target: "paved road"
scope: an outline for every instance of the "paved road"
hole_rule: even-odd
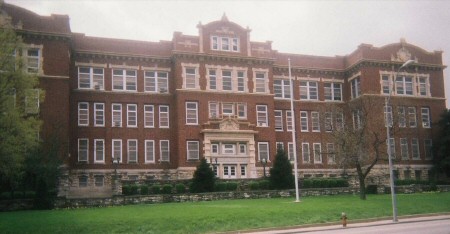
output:
[[[254,232],[260,234],[293,234],[298,233],[319,234],[358,234],[362,233],[367,234],[401,234],[405,233],[410,234],[450,234],[450,215],[442,215],[440,216],[435,216],[411,218],[406,218],[400,219],[398,223],[394,223],[390,220],[386,220],[373,222],[350,224],[345,229],[341,225],[323,226],[278,230],[264,231]]]

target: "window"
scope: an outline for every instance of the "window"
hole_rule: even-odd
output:
[[[99,175],[95,175],[97,176],[94,176],[95,187],[103,187],[104,185],[104,176]]]
[[[152,105],[144,105],[144,127],[147,128],[153,128],[154,126],[154,106]]]
[[[256,72],[255,75],[255,92],[258,93],[264,93],[268,92],[266,90],[266,72]]]
[[[168,74],[167,72],[153,71],[145,71],[144,74],[144,91],[147,92],[157,92],[164,93],[168,92]]]
[[[303,100],[318,100],[318,83],[314,81],[301,81],[300,84],[300,99]]]
[[[393,121],[392,106],[384,106],[385,125],[386,128],[388,126],[391,127],[393,126]]]
[[[219,144],[215,143],[213,144],[211,144],[211,153],[214,154],[218,154],[219,152]]]
[[[25,112],[28,114],[37,114],[39,113],[40,99],[40,89],[26,89],[25,92]]]
[[[334,146],[334,143],[327,143],[327,150],[328,160],[328,164],[335,164],[336,162],[336,158]]]
[[[267,142],[258,142],[258,157],[259,161],[262,161],[262,159],[269,161],[269,143]]]
[[[171,161],[170,160],[170,153],[169,140],[161,140],[160,143],[160,161],[167,162]]]
[[[103,163],[105,162],[104,158],[105,154],[104,147],[104,140],[102,139],[94,139],[94,163]]]
[[[403,95],[413,95],[413,80],[412,76],[397,76],[395,80],[396,90],[396,94]]]
[[[230,71],[222,71],[222,90],[227,91],[231,91],[233,90],[232,79],[232,72]]]
[[[222,153],[224,154],[228,154],[232,155],[236,154],[236,145],[234,144],[228,143],[224,143],[226,144],[222,144]]]
[[[112,126],[115,127],[121,127],[122,125],[122,105],[120,104],[112,104]]]
[[[216,90],[217,88],[217,81],[216,70],[213,70],[212,69],[208,70],[209,72],[209,89],[212,90]]]
[[[117,163],[117,161],[121,163],[122,161],[122,140],[118,139],[113,139],[112,142],[112,153],[113,151],[112,157],[113,163]]]
[[[241,119],[246,119],[247,117],[247,107],[246,103],[238,103],[237,106],[238,118]]]
[[[209,117],[213,119],[218,118],[219,118],[219,103],[215,102],[209,102]]]
[[[137,127],[137,105],[135,104],[127,104],[127,127]]]
[[[400,138],[400,143],[401,155],[402,159],[406,160],[409,159],[408,147],[408,143],[407,138]]]
[[[352,111],[353,122],[353,126],[354,130],[361,129],[362,129],[362,125],[363,123],[361,110],[356,110]],[[386,112],[385,115],[386,117]],[[392,118],[391,119],[392,121]]]
[[[281,79],[275,79],[274,82],[274,90],[275,98],[290,98],[291,96],[290,88],[290,84],[289,80]]]
[[[292,116],[292,112],[290,111],[286,111],[286,125],[287,131],[292,131],[293,127]]]
[[[308,112],[306,111],[300,111],[300,118],[301,132],[307,132],[309,131],[308,124],[309,126],[308,121]]]
[[[302,154],[303,162],[306,163],[310,163],[310,156],[309,143],[302,143]]]
[[[78,139],[78,161],[81,162],[88,162],[89,150],[88,141],[89,143],[88,139],[87,139],[81,138],[83,139]]]
[[[187,160],[198,160],[199,158],[199,142],[197,141],[187,141]]]
[[[419,142],[417,138],[412,138],[411,141],[412,156],[412,160],[413,159],[415,160],[420,159]]]
[[[244,143],[240,143],[238,144],[239,148],[239,154],[245,154],[243,155],[247,154],[247,145]]]
[[[328,101],[342,101],[342,84],[338,83],[324,83],[324,92],[325,100]]]
[[[278,152],[279,149],[284,150],[284,143],[282,142],[276,142],[276,148]]]
[[[40,60],[41,56],[41,52],[40,48],[26,48],[24,53],[25,55],[25,59],[26,71],[29,73],[38,73],[40,70],[41,66],[41,62]]]
[[[294,161],[295,160],[294,155],[294,146],[292,142],[289,142],[288,145],[288,157],[290,161]]]
[[[394,138],[390,138],[389,141],[390,151],[392,160],[393,159],[397,158],[396,157],[395,152],[396,154],[395,147],[395,140]],[[388,143],[388,141],[386,142]]]
[[[89,89],[104,90],[104,72],[103,68],[85,67],[78,67],[78,88],[81,89]]]
[[[313,143],[314,155],[314,163],[322,163],[322,156],[321,147],[321,143]]]
[[[160,105],[162,106],[159,106],[159,127],[162,128],[169,128],[169,106],[164,105]]]
[[[390,76],[388,75],[382,75],[382,93],[384,94],[388,94],[388,95],[390,94],[392,89],[391,85]]]
[[[88,177],[86,176],[80,176],[78,177],[79,187],[87,187],[88,185]]]
[[[399,106],[398,109],[398,115],[399,127],[404,128],[406,127],[406,108],[403,106]]]
[[[429,160],[433,158],[432,149],[432,140],[430,139],[425,139],[424,142],[424,147],[425,159]]]
[[[339,130],[343,130],[344,128],[344,116],[342,112],[338,112],[335,117],[336,119],[336,129]]]
[[[283,120],[282,111],[280,110],[275,110],[274,116],[275,120],[275,130],[278,131],[283,131]]]
[[[352,80],[351,81],[351,96],[352,98],[356,98],[360,96],[361,95],[360,78],[361,77],[358,77]]]
[[[222,114],[225,116],[233,116],[234,114],[234,103],[222,103]]]
[[[244,165],[241,165],[240,167],[241,171],[240,169],[241,177],[241,178],[245,178],[246,176],[246,167],[248,166]]]
[[[422,107],[424,108],[421,108],[422,125],[423,128],[430,128],[431,126],[430,113],[430,109],[426,107]]]
[[[312,131],[315,132],[320,132],[320,121],[319,112],[311,112]]]
[[[428,78],[426,77],[419,77],[418,80],[418,95],[423,96],[427,96],[429,95],[428,86]]]
[[[234,165],[225,165],[223,168],[223,176],[226,178],[235,178],[236,176],[236,166]]]
[[[266,105],[258,105],[256,106],[257,112],[257,126],[262,127],[266,127],[268,126],[268,122],[267,107]]]
[[[155,161],[154,154],[155,156],[155,147],[154,140],[145,140],[145,163],[154,163]]]
[[[138,144],[137,140],[133,139],[132,140],[128,140],[128,162],[131,163],[136,163],[138,158]]]
[[[104,103],[94,103],[94,126],[98,126],[102,127],[105,126],[104,119]]]
[[[89,124],[89,104],[86,102],[79,102],[78,105],[78,126],[88,126]]]
[[[213,50],[228,51],[235,52],[239,52],[239,38],[230,37],[226,37],[212,36],[211,39],[211,49]]]
[[[188,89],[196,89],[198,85],[196,75],[197,77],[197,68],[193,67],[185,67],[185,88]]]
[[[117,90],[136,91],[137,89],[137,81],[136,70],[130,70],[114,69],[113,72],[113,90]]]
[[[246,84],[245,79],[246,81],[245,74],[243,71],[238,71],[237,74],[237,79],[238,91],[241,92],[247,91],[246,90]]]
[[[408,107],[408,119],[409,125],[412,129],[413,128],[417,127],[416,108],[414,107]]]
[[[198,123],[198,103],[196,102],[186,102],[186,124],[189,125],[197,125]]]
[[[330,112],[325,112],[325,131],[330,132],[333,130],[333,122],[332,113]]]

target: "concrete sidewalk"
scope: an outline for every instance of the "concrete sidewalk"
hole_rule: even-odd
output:
[[[300,233],[304,233],[316,231],[321,231],[340,230],[344,228],[340,222],[333,222],[335,223],[314,224],[310,225],[306,225],[295,227],[278,228],[268,229],[252,230],[237,232],[233,233],[242,233],[265,234],[279,234]],[[439,220],[450,219],[450,213],[440,213],[438,214],[426,214],[418,215],[404,216],[398,217],[398,223],[425,222],[423,221]],[[365,220],[349,220],[346,228],[349,229],[350,228],[372,226],[389,225],[393,225],[397,224],[392,221],[392,217],[386,217],[384,218],[373,219]]]

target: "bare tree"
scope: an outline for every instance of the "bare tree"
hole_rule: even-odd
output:
[[[387,160],[387,155],[385,150],[386,142],[384,103],[380,97],[372,96],[362,96],[341,107],[329,107],[334,116],[338,116],[342,113],[351,113],[343,119],[344,124],[335,123],[331,135],[335,145],[335,150],[336,162],[343,168],[355,168],[359,182],[360,194],[360,199],[366,200],[366,192],[365,179],[377,163],[383,160]],[[393,115],[391,113],[388,118],[390,122],[394,121]]]

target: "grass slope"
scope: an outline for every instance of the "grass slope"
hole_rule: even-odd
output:
[[[341,212],[346,212],[350,221],[360,219],[392,216],[391,195],[372,195],[365,201],[360,200],[357,196],[347,196],[304,197],[300,203],[293,203],[294,198],[243,200],[234,200],[188,203],[177,203],[123,206],[119,207],[76,209],[70,210],[0,212],[0,233],[6,233],[197,233],[218,232],[259,228],[278,227],[339,221]],[[401,194],[397,195],[399,215],[446,212],[450,212],[450,193],[425,193],[423,194]]]

